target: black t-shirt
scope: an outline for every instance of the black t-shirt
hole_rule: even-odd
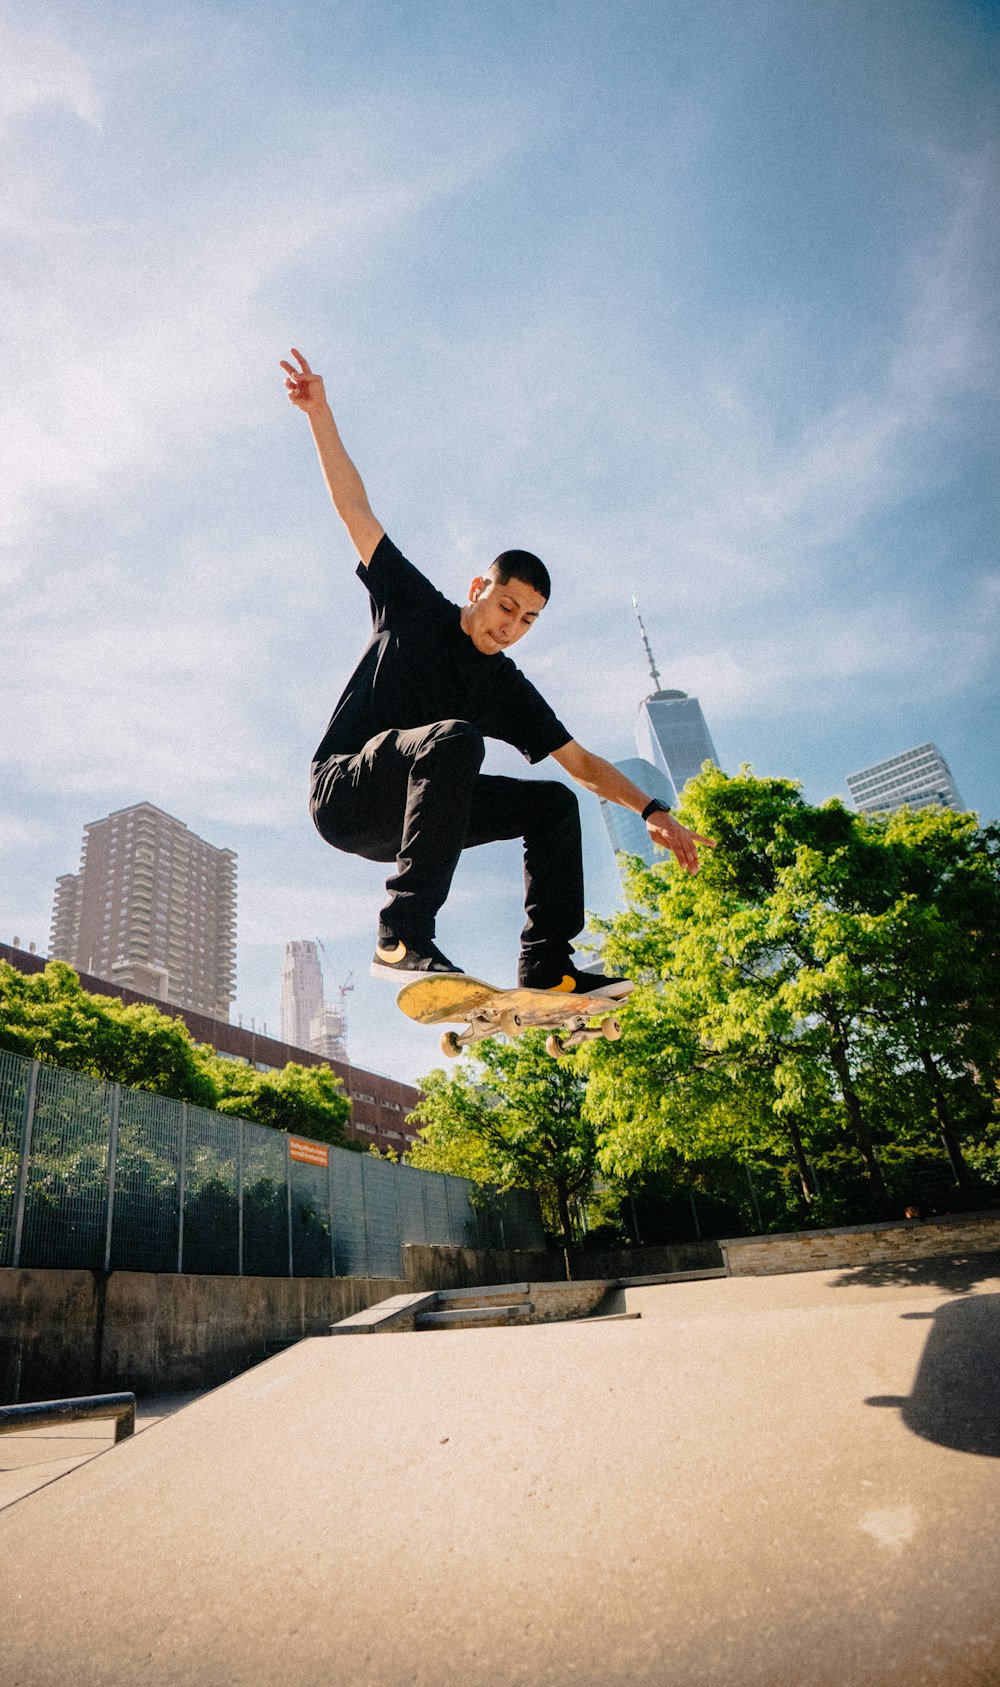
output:
[[[314,765],[336,754],[355,754],[375,735],[387,730],[404,730],[448,719],[468,720],[484,735],[511,743],[533,764],[569,742],[572,736],[537,690],[505,654],[485,655],[461,628],[459,606],[449,601],[403,555],[384,534],[366,568],[362,563],[357,570],[371,597],[372,637],[340,699],[314,758]]]

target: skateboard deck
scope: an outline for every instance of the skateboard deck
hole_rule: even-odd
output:
[[[425,1025],[459,1023],[464,1027],[461,1031],[446,1030],[440,1038],[441,1051],[451,1058],[460,1054],[463,1048],[477,1041],[501,1034],[513,1039],[531,1027],[550,1030],[546,1046],[551,1056],[558,1058],[583,1042],[603,1038],[612,1042],[621,1036],[621,1027],[615,1011],[620,1004],[604,997],[517,988],[501,989],[469,975],[434,975],[409,983],[398,992],[397,1003],[403,1014]],[[601,1024],[591,1023],[599,1015]]]

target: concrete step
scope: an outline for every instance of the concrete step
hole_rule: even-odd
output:
[[[580,1318],[571,1321],[605,1322],[635,1320],[641,1318],[641,1311],[602,1314],[601,1313],[587,1314]]]
[[[509,1283],[499,1285],[468,1287],[438,1291],[437,1298],[439,1304],[450,1308],[465,1305],[480,1306],[493,1302],[500,1302],[506,1305],[527,1303],[531,1286],[527,1283]]]
[[[431,1311],[418,1314],[415,1320],[415,1328],[419,1330],[506,1326],[512,1324],[529,1322],[535,1310],[531,1303],[520,1302],[515,1304],[501,1305],[489,1305],[484,1307],[464,1306],[444,1311]]]

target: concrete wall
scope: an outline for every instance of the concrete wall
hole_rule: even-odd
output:
[[[571,1274],[574,1279],[601,1278],[608,1280],[631,1276],[654,1275],[721,1268],[723,1261],[719,1243],[713,1240],[657,1246],[650,1245],[617,1250],[571,1249],[569,1257]]]
[[[479,1250],[404,1244],[405,1272],[413,1287],[446,1289],[483,1284],[529,1281],[533,1283],[566,1279],[567,1256],[562,1251],[536,1252],[505,1250]],[[720,1246],[715,1240],[663,1246],[646,1246],[615,1250],[570,1249],[568,1256],[569,1276],[575,1281],[602,1279],[609,1282],[622,1277],[665,1274],[723,1267]]]
[[[0,1268],[0,1404],[123,1389],[146,1395],[214,1387],[268,1356],[271,1346],[327,1332],[331,1324],[392,1295],[418,1290],[561,1278],[565,1270],[561,1255],[406,1246],[403,1278],[278,1278]]]
[[[460,1288],[529,1281],[553,1281],[566,1279],[563,1254],[509,1250],[477,1250],[436,1245],[403,1244],[404,1271],[408,1290]]]
[[[83,1270],[0,1270],[0,1403],[10,1403],[124,1389],[147,1395],[214,1387],[269,1355],[268,1344],[295,1340],[305,1335],[325,1334],[332,1322],[408,1286],[396,1279],[289,1279],[116,1272],[109,1275]]]
[[[817,1231],[731,1239],[719,1243],[730,1276],[781,1274],[964,1254],[1000,1251],[1000,1212],[994,1211],[921,1220],[892,1222]]]

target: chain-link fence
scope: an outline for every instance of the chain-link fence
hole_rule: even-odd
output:
[[[0,1266],[69,1267],[241,1275],[402,1276],[402,1243],[538,1249],[545,1244],[537,1198],[527,1191],[490,1192],[469,1182],[292,1136],[265,1126],[0,1051]]]

